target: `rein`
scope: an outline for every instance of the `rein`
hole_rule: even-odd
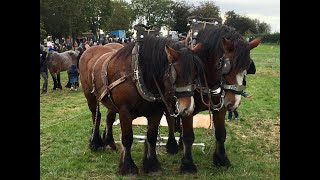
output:
[[[171,107],[170,109],[170,107],[165,99],[165,98],[154,76],[154,75],[152,76],[157,88],[162,100],[164,103],[168,111],[170,116],[175,117],[177,117],[178,116],[180,112],[179,111],[177,97],[175,96],[172,97],[175,98],[176,102],[175,106],[177,111],[177,113],[175,114],[172,109]]]

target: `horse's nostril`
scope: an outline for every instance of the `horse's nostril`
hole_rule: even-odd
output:
[[[188,112],[187,108],[186,110],[185,108],[183,111],[183,114],[187,114]]]
[[[181,112],[180,114],[183,116],[189,115],[188,114],[188,109],[186,108],[184,108]]]

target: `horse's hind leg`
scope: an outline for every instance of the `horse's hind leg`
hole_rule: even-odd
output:
[[[153,115],[148,117],[148,126],[147,137],[145,141],[143,164],[143,169],[144,173],[151,173],[158,172],[161,170],[159,161],[158,160],[156,154],[156,146],[158,131],[159,124],[163,113],[161,112],[154,112]]]
[[[183,157],[181,161],[181,166],[180,168],[182,173],[195,173],[197,172],[197,168],[195,164],[193,163],[192,154],[192,145],[194,141],[195,135],[194,137],[193,124],[193,115],[190,116],[186,117],[185,117],[182,122],[182,139],[183,143],[184,153]]]
[[[70,78],[69,73],[69,71],[67,71],[68,77],[68,81],[66,85],[65,84],[65,88],[71,88]]]
[[[132,117],[130,113],[126,108],[127,107],[121,107],[119,111],[120,122],[121,126],[121,131],[122,135],[121,138],[123,149],[122,149],[120,161],[119,166],[119,174],[123,175],[130,174],[138,174],[138,168],[132,159],[131,152],[131,148],[133,141],[132,119]]]
[[[224,144],[226,137],[225,120],[226,110],[224,107],[217,112],[215,110],[214,115],[214,123],[215,131],[216,143],[216,147],[215,151],[213,155],[213,159],[214,165],[219,166],[223,166],[228,167],[231,165],[229,160],[226,154]]]
[[[92,94],[86,96],[87,98],[89,108],[92,113],[92,119],[94,127],[92,130],[92,135],[89,141],[89,148],[92,150],[97,150],[98,148],[103,146],[102,140],[100,135],[99,128],[101,119],[101,115],[100,111],[97,100],[96,99]]]
[[[105,130],[103,134],[103,144],[104,146],[108,146],[109,145],[113,150],[117,150],[113,136],[113,132],[112,130],[113,124],[115,120],[116,114],[116,112],[111,111],[113,110],[108,110],[106,120],[106,126]]]

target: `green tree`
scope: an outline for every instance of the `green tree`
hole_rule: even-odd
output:
[[[95,36],[98,37],[98,30],[105,26],[106,23],[111,14],[112,10],[111,4],[110,0],[86,0],[85,3],[85,5],[83,9],[83,18],[85,19],[88,26],[88,27]]]
[[[46,30],[44,29],[44,25],[42,20],[40,18],[40,42],[43,42],[44,38],[46,38],[47,34]]]
[[[116,1],[112,1],[111,3],[112,9],[111,16],[107,19],[106,23],[102,26],[102,29],[106,31],[119,30],[127,30],[131,28],[133,21],[133,13],[131,7],[126,1],[122,0],[118,0]]]
[[[264,22],[260,23],[258,25],[258,33],[271,33],[271,26],[268,24]]]
[[[228,26],[230,26],[236,29],[240,34],[244,35],[247,33],[251,33],[255,34],[259,31],[257,31],[256,22],[253,20],[247,17],[243,16],[241,16],[237,14],[232,10],[225,13],[226,20],[225,20],[224,24]]]
[[[170,13],[170,8],[173,1],[171,0],[156,0],[158,1],[152,0],[132,0],[131,3],[134,14],[140,23],[144,21],[142,20],[145,19],[147,23],[147,25],[156,24],[160,26],[164,25],[168,26],[169,25],[168,21],[171,16]]]
[[[199,3],[201,4],[194,9],[193,9],[191,13],[194,15],[200,16],[204,18],[215,18],[218,22],[220,25],[222,22],[222,18],[220,16],[220,10],[219,6],[218,6],[212,1],[204,1]]]
[[[271,29],[270,25],[264,22],[261,23],[258,19],[251,19],[245,16],[241,16],[237,14],[232,10],[225,13],[225,16],[226,20],[224,23],[225,25],[233,27],[237,30],[243,35],[248,34],[266,33],[270,33]]]
[[[69,37],[75,36],[76,32],[82,30],[80,29],[85,27],[80,25],[84,22],[82,21],[80,15],[84,5],[85,0],[67,0],[69,1],[61,0],[40,0],[40,17],[43,22],[45,30],[51,35],[55,38],[60,38],[63,36],[71,36]]]
[[[187,22],[187,17],[191,16],[191,12],[189,11],[192,7],[192,5],[190,5],[184,1],[178,1],[173,3],[172,8],[173,12],[172,25],[171,29],[180,32],[188,32],[190,27],[186,26]]]

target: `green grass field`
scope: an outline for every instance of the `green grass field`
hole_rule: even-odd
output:
[[[120,156],[120,151],[114,152],[109,149],[93,152],[87,147],[91,133],[91,114],[87,106],[86,101],[81,89],[77,92],[64,88],[60,91],[52,91],[52,78],[50,76],[48,92],[45,96],[40,95],[40,179],[47,179],[170,179],[232,179],[237,180],[241,179],[266,180],[280,179],[280,46],[273,44],[261,44],[251,52],[251,57],[255,62],[257,70],[256,74],[247,76],[247,91],[253,98],[243,98],[239,109],[240,123],[226,121],[227,137],[225,144],[227,153],[232,165],[229,169],[212,166],[212,156],[215,145],[215,138],[212,130],[201,128],[195,128],[195,143],[204,142],[205,148],[193,145],[193,158],[199,172],[194,175],[183,175],[179,173],[180,161],[182,157],[182,151],[175,155],[166,154],[165,147],[160,147],[158,156],[162,169],[161,176],[151,176],[140,174],[134,177],[120,176],[116,174]],[[133,159],[141,171],[143,152],[143,144],[134,140],[132,151]],[[146,126],[134,126],[134,135],[146,135]],[[114,133],[115,141],[119,141],[121,131],[119,125],[114,125]],[[63,88],[67,81],[67,75],[64,71],[61,76]],[[102,131],[105,126],[105,108],[102,108]],[[167,136],[167,127],[160,127],[161,136]],[[41,78],[40,83],[40,93],[43,82]]]

